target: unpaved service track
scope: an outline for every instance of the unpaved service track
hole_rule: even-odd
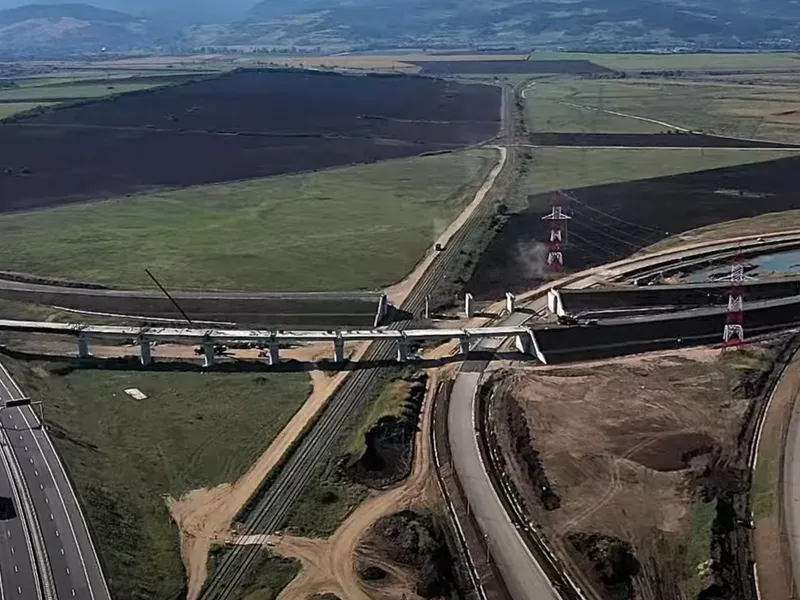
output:
[[[22,116],[0,124],[0,155],[5,157],[0,169],[0,210],[19,210],[69,201],[134,193],[158,187],[197,185],[307,171],[460,148],[484,141],[498,135],[501,94],[496,86],[458,83],[414,76],[363,75],[357,76],[329,73],[273,70],[269,71],[238,71],[212,79],[128,94],[76,106],[56,108],[37,115]]]

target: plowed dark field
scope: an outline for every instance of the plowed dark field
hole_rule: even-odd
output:
[[[495,86],[462,84],[412,76],[355,76],[299,71],[243,71],[213,79],[119,96],[78,106],[60,108],[0,124],[0,210],[19,210],[62,202],[125,194],[158,187],[195,185],[291,173],[408,156],[462,147],[489,139],[499,132],[501,91]]]
[[[568,270],[575,271],[625,257],[644,247],[663,239],[667,232],[674,234],[691,229],[730,220],[755,216],[765,213],[800,208],[800,197],[797,193],[797,174],[800,170],[800,157],[791,157],[774,161],[724,168],[666,177],[573,190],[568,192],[579,201],[565,203],[565,211],[571,214],[565,259]],[[549,212],[552,193],[530,197],[527,210],[511,217],[483,254],[468,288],[480,299],[501,297],[505,291],[519,292],[533,288],[542,281],[547,271],[545,262],[547,250],[543,243],[548,239],[547,224],[541,218]]]
[[[730,138],[697,134],[624,134],[602,133],[573,133],[544,132],[528,134],[530,143],[538,146],[615,147],[665,147],[688,148],[783,148],[796,146],[774,142]]]
[[[484,60],[468,61],[424,61],[413,63],[421,67],[423,74],[581,74],[611,74],[615,71],[586,60]]]

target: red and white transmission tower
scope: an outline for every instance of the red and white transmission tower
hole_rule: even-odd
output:
[[[744,267],[741,261],[741,256],[737,255],[731,266],[731,271],[729,276],[730,284],[728,295],[728,305],[723,335],[723,351],[728,349],[741,347],[745,342],[744,323],[744,305],[745,283],[749,278],[745,276]]]
[[[572,218],[564,213],[559,194],[555,194],[553,198],[551,213],[543,217],[542,220],[549,221],[549,249],[547,262],[551,270],[555,272],[560,271],[564,266],[563,248],[567,245],[567,222]]]

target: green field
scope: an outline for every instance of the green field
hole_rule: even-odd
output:
[[[791,53],[716,53],[694,54],[647,54],[623,53],[619,54],[566,52],[536,52],[531,55],[531,60],[588,60],[612,69],[626,70],[693,69],[750,69],[788,67],[800,67],[800,55]]]
[[[403,278],[452,219],[469,203],[499,155],[493,150],[476,150],[451,154],[394,161],[316,173],[193,188],[0,216],[0,262],[5,269],[127,286],[151,286],[143,268],[149,267],[171,288],[209,288],[257,290],[344,290],[382,287]]]
[[[0,119],[6,118],[15,114],[43,106],[51,106],[53,103],[27,102],[15,102],[13,103],[0,103]]]
[[[800,151],[727,150],[701,149],[593,149],[571,148],[540,148],[528,150],[532,162],[519,186],[515,203],[525,203],[528,195],[540,194],[561,189],[571,189],[679,174],[710,169],[772,160],[800,154]]]
[[[800,142],[800,93],[795,82],[750,83],[713,80],[693,81],[617,79],[611,80],[593,80],[568,77],[539,79],[526,95],[526,118],[531,131],[555,131],[655,133],[670,130],[667,126],[612,114],[609,111],[656,120],[677,127],[721,135],[766,139],[796,143]]]
[[[233,481],[247,470],[302,404],[311,389],[305,374],[264,375],[174,372],[112,371],[61,371],[58,364],[13,363],[8,365],[27,394],[45,400],[45,417],[56,445],[77,488],[115,598],[173,598],[181,591],[185,583],[177,530],[168,514],[164,495],[177,497],[193,489]],[[149,399],[137,402],[122,391],[137,386]]]
[[[156,87],[157,84],[149,83],[138,83],[110,81],[105,83],[97,83],[66,85],[62,84],[56,85],[32,85],[0,89],[0,102],[48,101],[54,99],[69,99],[73,100],[97,98]]]

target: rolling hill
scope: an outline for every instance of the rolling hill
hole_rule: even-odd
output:
[[[104,48],[111,52],[125,51],[138,48],[154,48],[170,40],[165,31],[148,20],[138,18],[122,12],[98,8],[84,4],[35,4],[0,11],[0,53],[16,55],[65,55],[79,53],[98,53]]]

